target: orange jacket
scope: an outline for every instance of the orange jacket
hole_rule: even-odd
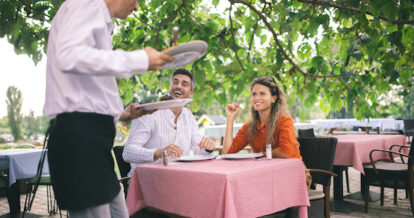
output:
[[[272,149],[279,148],[281,152],[285,153],[287,155],[292,158],[297,158],[302,159],[299,149],[299,144],[295,136],[293,122],[291,118],[284,115],[280,117],[276,130],[274,138],[275,143],[272,145]],[[229,153],[236,153],[244,148],[248,143],[249,138],[248,133],[248,126],[246,122],[239,131],[233,140],[233,142],[228,152]],[[266,124],[261,130],[260,125],[260,121],[258,121],[256,126],[257,130],[257,135],[253,139],[254,143],[250,145],[254,152],[262,152],[266,150],[266,141],[267,131]]]

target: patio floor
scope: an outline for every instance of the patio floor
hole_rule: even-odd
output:
[[[355,200],[345,197],[345,200],[341,202],[331,202],[331,217],[336,218],[347,218],[351,217],[376,218],[380,217],[389,218],[397,218],[412,217],[409,200],[405,198],[405,191],[399,189],[398,196],[398,205],[393,204],[393,189],[385,189],[385,194],[386,196],[384,206],[380,206],[380,201],[370,202],[368,213],[364,213],[364,202],[361,200]],[[49,216],[47,211],[46,194],[46,188],[40,188],[38,192],[29,216],[24,217],[60,217],[59,215]],[[360,176],[359,172],[352,168],[349,168],[350,186],[351,192],[355,192],[359,191],[360,183]],[[6,197],[0,197],[0,218],[8,217],[9,206]],[[25,195],[21,195],[21,208],[24,208]],[[375,187],[371,187],[369,190],[379,192],[379,188]],[[345,182],[344,183],[344,195],[347,195],[346,191]],[[62,211],[63,217],[66,217],[66,211]],[[332,189],[330,193],[334,193]]]

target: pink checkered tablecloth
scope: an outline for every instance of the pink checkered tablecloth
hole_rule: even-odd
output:
[[[137,166],[132,176],[126,201],[128,209],[130,215],[147,206],[159,209],[166,212],[188,217],[257,217],[283,210],[287,208],[294,207],[298,209],[300,217],[307,217],[307,207],[310,205],[307,190],[303,165],[300,159],[276,159],[268,160],[263,158],[259,160],[254,159],[236,160],[212,160],[179,164],[171,164],[166,167],[159,163]]]
[[[367,134],[365,135],[334,135],[338,140],[334,161],[334,165],[348,166],[352,166],[357,170],[364,174],[363,164],[370,162],[369,155],[370,151],[374,149],[389,149],[390,145],[399,144],[403,145],[407,142],[403,135],[381,135]],[[388,158],[387,154],[382,152],[375,152],[373,155],[373,159],[375,160]]]

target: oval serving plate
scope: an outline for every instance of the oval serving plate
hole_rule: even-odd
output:
[[[168,48],[162,52],[165,53],[175,58],[175,60],[171,63],[166,64],[159,69],[172,69],[187,65],[197,60],[205,54],[209,45],[205,42],[200,40],[195,40],[172,47]]]
[[[181,156],[181,157],[174,160],[178,161],[188,162],[199,161],[215,159],[217,157],[213,155],[193,155],[191,156]]]
[[[169,100],[158,102],[154,102],[145,104],[141,104],[136,107],[137,108],[142,108],[145,110],[153,110],[157,109],[159,110],[173,108],[177,107],[181,107],[188,103],[192,101],[192,98],[186,98],[182,99],[179,99]]]
[[[221,155],[221,158],[224,159],[232,159],[230,160],[239,159],[246,159],[262,157],[264,155],[261,153],[235,153],[231,154],[227,154]]]

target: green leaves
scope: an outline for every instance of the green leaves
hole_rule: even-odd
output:
[[[299,47],[297,53],[299,58],[303,60],[305,60],[311,53],[312,48],[309,44],[305,42],[306,43],[302,43]]]
[[[382,70],[385,72],[383,73],[390,74],[394,71],[395,63],[390,61],[387,61],[382,64]]]
[[[319,27],[322,25],[324,29],[328,28],[329,24],[329,16],[327,15],[321,15],[319,16],[313,16],[310,20],[310,22],[307,31],[308,32],[310,37],[311,37],[315,36],[317,32]]]
[[[116,20],[113,38],[113,47],[130,51],[150,46],[159,50],[167,48],[172,35],[172,26],[180,26],[178,44],[193,40],[205,40],[209,46],[207,53],[199,60],[185,67],[194,73],[197,85],[192,106],[193,111],[206,110],[210,107],[222,107],[230,101],[245,101],[249,94],[248,86],[255,77],[266,76],[274,76],[285,89],[290,101],[309,109],[319,105],[320,110],[325,113],[330,110],[337,111],[344,107],[353,106],[353,114],[359,118],[374,115],[379,101],[377,96],[385,96],[393,87],[397,87],[405,98],[409,98],[413,86],[414,52],[414,27],[410,24],[395,24],[399,22],[414,20],[413,4],[408,1],[340,1],[341,9],[331,7],[328,3],[320,4],[316,1],[305,3],[298,1],[249,1],[232,5],[232,27],[229,18],[229,8],[218,8],[232,2],[220,0],[204,1],[199,0],[189,1],[175,0],[170,1],[154,0],[150,1],[138,1],[139,7],[138,11],[124,21]],[[16,53],[28,54],[36,64],[42,57],[42,52],[46,47],[50,22],[62,1],[40,0],[23,1],[11,0],[3,0],[0,9],[0,37],[6,37],[10,43],[14,45]],[[125,104],[137,100],[137,96],[146,96],[147,91],[154,95],[167,92],[171,70],[161,70],[118,81],[120,94]],[[394,98],[384,100],[385,104],[393,104]],[[217,8],[217,13],[210,11],[211,6]],[[267,19],[262,20],[260,14]]]
[[[352,74],[352,72],[348,71],[343,71],[345,72],[341,72],[340,77],[341,75],[342,80],[345,80],[343,81],[348,82]]]
[[[221,0],[213,0],[212,3],[213,5],[217,7],[220,1]]]

